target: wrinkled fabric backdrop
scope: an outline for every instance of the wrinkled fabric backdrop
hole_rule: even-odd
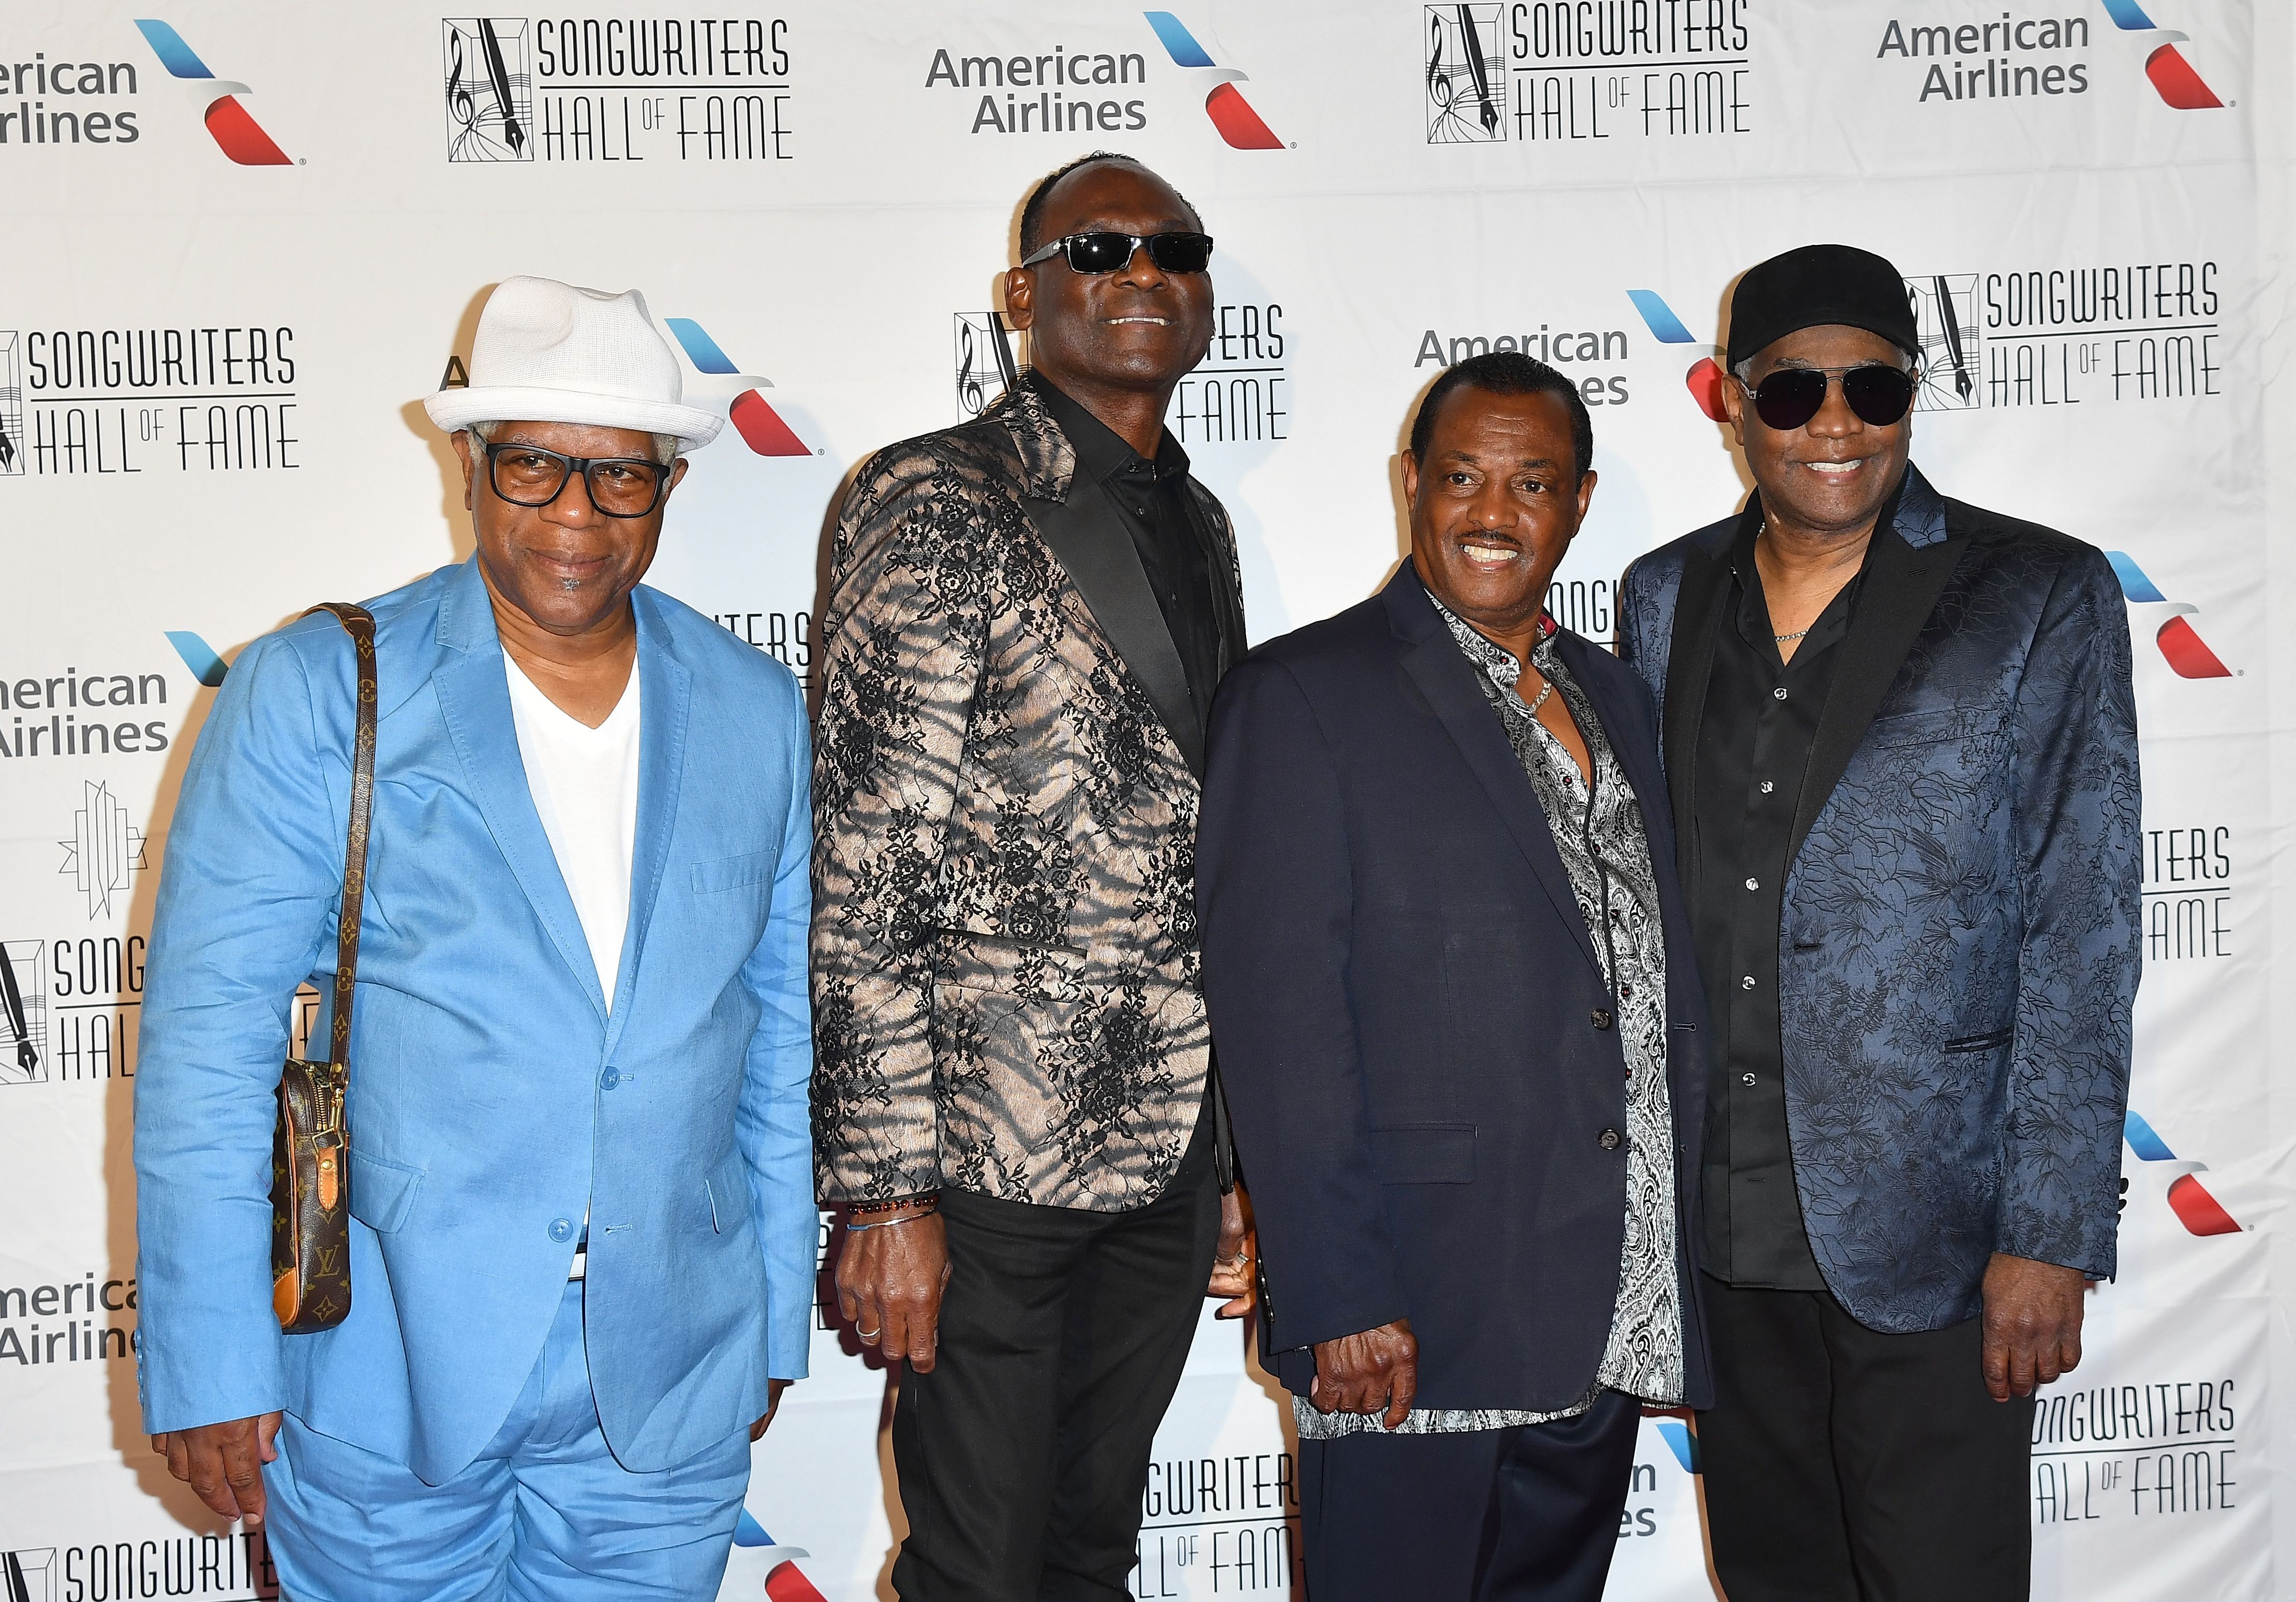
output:
[[[2036,1594],[2044,1598],[2284,1597],[2296,1502],[2275,1483],[2295,1285],[2279,1246],[2291,1114],[2275,1089],[2292,987],[2273,982],[2296,875],[2285,864],[2292,479],[2288,363],[2292,16],[2273,0],[1583,0],[1570,3],[1079,4],[591,4],[480,19],[391,0],[357,8],[170,0],[158,20],[106,0],[15,0],[0,23],[0,1596],[50,1602],[268,1594],[261,1541],[223,1530],[165,1475],[138,1433],[130,1112],[149,918],[182,767],[223,671],[244,644],[316,600],[373,596],[470,550],[451,456],[415,402],[460,373],[487,287],[512,273],[642,290],[687,359],[689,390],[733,416],[676,498],[653,581],[806,675],[824,519],[845,476],[874,448],[976,412],[1028,352],[991,318],[1025,188],[1051,166],[1099,146],[1137,153],[1193,197],[1218,240],[1218,333],[1168,424],[1235,516],[1255,638],[1323,617],[1376,588],[1403,549],[1394,463],[1413,400],[1444,364],[1483,349],[1528,349],[1579,380],[1595,417],[1600,489],[1552,599],[1559,619],[1607,641],[1616,575],[1634,555],[1729,511],[1746,486],[1710,402],[1713,344],[1733,275],[1784,247],[1828,238],[1883,251],[1906,273],[1927,350],[1915,456],[1944,492],[2066,530],[2113,553],[2134,629],[2144,747],[2146,933],[2119,1277],[2092,1296],[2086,1362],[2044,1396],[2032,1452]],[[1285,1416],[1236,1327],[1206,1320],[1151,1469],[1135,1592],[1152,1598],[1297,1595],[1297,1499]],[[725,1597],[878,1597],[900,1520],[882,1434],[888,1377],[827,1315],[757,1466]],[[1611,1589],[1619,1598],[1707,1598],[1694,1445],[1679,1417],[1646,1420]]]

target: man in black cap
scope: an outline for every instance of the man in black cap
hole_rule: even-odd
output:
[[[1741,512],[1638,560],[1623,580],[1620,645],[1658,697],[1680,864],[1716,1031],[1702,1172],[1702,1240],[1718,1401],[1699,1420],[1714,1565],[1731,1598],[2025,1598],[2030,1585],[2026,1467],[2033,1391],[2078,1363],[2085,1282],[2113,1272],[2120,1154],[2139,957],[2140,818],[2129,638],[2123,601],[2103,554],[2068,536],[1939,496],[1908,459],[1919,339],[1902,278],[1886,259],[1843,245],[1794,250],[1751,269],[1733,296],[1724,403],[1758,489]]]

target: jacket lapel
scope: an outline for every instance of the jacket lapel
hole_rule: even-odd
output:
[[[440,606],[438,639],[454,653],[431,678],[445,722],[487,827],[552,941],[603,1018],[607,1009],[591,952],[528,785],[508,693],[505,662],[475,556]]]
[[[1836,648],[1841,653],[1813,739],[1789,845],[1788,862],[1792,863],[1816,817],[1846,769],[1968,544],[1967,535],[1948,535],[1935,496],[1915,476],[1906,488],[1894,527],[1878,531],[1849,631]],[[1908,532],[1916,539],[1930,536],[1926,543],[1909,544]]]
[[[1677,593],[1665,687],[1661,737],[1666,772],[1671,790],[1677,871],[1685,883],[1692,880],[1696,749],[1718,637],[1728,602],[1729,539],[1714,549],[1693,549],[1685,554]],[[1759,500],[1750,500],[1745,517],[1759,517]]]
[[[693,693],[692,673],[672,654],[653,592],[640,587],[631,596],[638,631],[638,665],[641,695],[640,768],[637,825],[635,832],[629,908],[606,1045],[610,1053],[627,1023],[639,962],[659,894],[676,819]]]
[[[1496,714],[1475,681],[1473,670],[1434,609],[1408,559],[1384,591],[1393,628],[1404,644],[1403,664],[1486,793],[1587,962],[1600,974],[1601,965],[1543,810]]]
[[[1204,544],[1219,633],[1220,650],[1218,670],[1222,677],[1247,653],[1248,639],[1241,587],[1239,563],[1233,522],[1215,497],[1191,477],[1188,487],[1199,538]]]
[[[1203,770],[1203,737],[1180,659],[1135,546],[1100,484],[1082,481],[1075,472],[1073,452],[1068,450],[1066,477],[1031,481],[1022,504],[1037,532],[1053,553],[1117,656],[1138,682],[1193,774],[1201,779]],[[1032,425],[1060,438],[1056,426],[1038,407],[1024,402],[1016,407],[1015,431]]]

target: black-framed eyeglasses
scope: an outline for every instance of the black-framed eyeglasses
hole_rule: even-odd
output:
[[[1742,379],[1736,380],[1753,400],[1757,414],[1768,428],[1784,432],[1804,427],[1824,407],[1831,381],[1839,378],[1844,399],[1853,413],[1869,425],[1887,426],[1901,421],[1912,405],[1916,384],[1915,373],[1882,364],[1863,364],[1844,368],[1780,367],[1765,376],[1758,385],[1747,386]]]
[[[499,498],[514,505],[539,509],[553,504],[578,472],[583,476],[591,502],[605,516],[625,519],[646,516],[659,505],[673,476],[674,465],[644,458],[585,458],[518,442],[486,443],[484,447],[493,490]]]
[[[1108,230],[1074,234],[1052,242],[1023,259],[1020,266],[1029,267],[1064,253],[1070,271],[1081,275],[1103,275],[1119,271],[1129,264],[1136,251],[1144,245],[1155,267],[1167,273],[1201,273],[1207,269],[1214,242],[1210,235],[1191,232],[1168,232],[1144,236]]]

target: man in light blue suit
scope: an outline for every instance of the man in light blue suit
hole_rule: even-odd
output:
[[[152,942],[135,1110],[144,1420],[172,1469],[220,1514],[266,1524],[284,1591],[297,1600],[714,1596],[748,1479],[750,1443],[806,1365],[816,1234],[808,1129],[809,752],[802,694],[788,670],[640,581],[655,552],[668,496],[721,420],[684,403],[678,366],[639,298],[512,278],[492,295],[475,339],[471,384],[427,403],[463,460],[477,555],[373,602],[380,688],[372,838],[350,1056],[352,1309],[338,1328],[283,1335],[271,1306],[269,1175],[275,1098],[298,983],[329,988],[348,805],[357,679],[351,645],[332,617],[309,618],[256,641],[234,664],[193,755],[169,839]]]

